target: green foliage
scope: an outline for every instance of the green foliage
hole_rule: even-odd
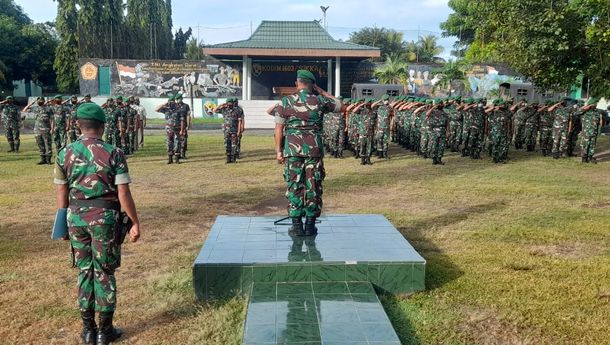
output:
[[[596,96],[610,96],[610,53],[608,46],[610,39],[610,3],[606,0],[492,0],[485,2],[474,0],[449,0],[449,6],[455,11],[441,26],[444,36],[457,36],[456,50],[466,49],[465,58],[472,62],[504,62],[543,89],[568,90],[581,74],[590,80],[592,94]]]
[[[185,59],[190,60],[203,60],[205,56],[204,57],[203,50],[203,42],[198,42],[196,38],[191,38],[187,43],[186,47],[185,58]]]
[[[400,55],[404,53],[405,44],[403,41],[403,33],[390,29],[374,27],[366,27],[358,31],[350,33],[349,42],[364,45],[381,48],[381,60],[385,60],[389,56],[396,55]]]
[[[78,48],[77,19],[76,4],[75,0],[60,0],[58,3],[58,13],[56,21],[57,29],[60,35],[61,40],[56,50],[54,66],[57,76],[57,86],[59,91],[66,93],[75,93],[78,89]]]
[[[54,52],[58,42],[53,24],[34,24],[13,0],[0,0],[0,48],[0,87],[12,89],[12,81],[24,79],[28,81],[40,82],[48,85],[54,83],[55,75],[52,67],[54,58]]]
[[[187,48],[187,42],[192,34],[192,30],[189,26],[189,29],[184,33],[181,27],[176,33],[174,40],[174,54],[173,59],[184,59]]]
[[[465,72],[468,66],[463,60],[454,61],[450,60],[444,64],[442,68],[437,71],[441,76],[439,82],[435,85],[433,89],[435,90],[438,88],[445,89],[449,89],[449,96],[453,95],[452,94],[453,83],[457,81],[463,82],[465,79]]]
[[[378,79],[380,84],[399,84],[406,85],[408,78],[408,65],[402,57],[397,55],[387,57],[387,58],[383,65],[375,68],[374,73],[375,77]]]

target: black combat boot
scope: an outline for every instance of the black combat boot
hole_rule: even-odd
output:
[[[343,151],[341,148],[338,152],[338,158],[344,158],[343,155]]]
[[[438,159],[437,157],[437,165],[445,165],[445,163],[441,160],[443,159],[439,157]]]
[[[14,145],[14,150],[16,153],[19,152],[20,146],[20,141],[17,141],[14,143],[15,147]]]
[[[175,155],[174,158],[174,163],[176,164],[180,164],[180,155],[178,154],[179,155]]]
[[[364,156],[361,157],[361,161],[360,163],[361,165],[365,165],[366,163],[366,157]]]
[[[301,217],[291,217],[292,223],[292,225],[289,230],[289,234],[290,234],[294,236],[303,236],[305,235],[304,230],[302,219]]]
[[[52,156],[51,155],[47,155],[46,158],[47,164],[51,165],[52,164],[53,164],[52,160]]]
[[[372,157],[368,156],[366,158],[366,164],[368,165],[372,165],[373,163],[371,162],[371,158]]]
[[[169,154],[167,164],[172,164],[173,162],[173,157],[174,156],[170,155]]]
[[[46,163],[46,157],[45,155],[41,155],[40,157],[40,161],[36,164],[41,165],[47,164]]]
[[[558,159],[560,158],[560,154],[559,152],[555,152],[554,154],[553,152],[553,157],[554,159]]]
[[[307,216],[304,228],[304,235],[307,236],[313,236],[317,235],[317,228],[315,227],[316,217],[311,217]]]
[[[116,328],[112,325],[113,316],[114,312],[101,312],[99,320],[99,328],[97,336],[97,345],[107,345],[113,342],[121,337],[123,333],[122,329]]]
[[[97,331],[97,327],[95,321],[95,310],[88,310],[86,311],[81,311],[81,316],[83,323],[83,329],[81,335],[82,342],[86,345],[95,345],[96,343]]]
[[[582,163],[589,163],[589,159],[588,156],[583,156],[582,159]]]
[[[589,156],[588,158],[588,162],[595,164],[597,164],[597,159],[592,156]]]
[[[13,152],[17,151],[15,149],[15,145],[14,143],[10,143],[10,149],[6,152]]]

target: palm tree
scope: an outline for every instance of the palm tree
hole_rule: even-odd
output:
[[[435,57],[440,54],[444,51],[443,47],[438,45],[438,37],[433,35],[426,35],[419,38],[419,41],[417,43],[417,57],[419,62],[433,62]]]
[[[452,83],[455,81],[464,81],[465,77],[465,67],[466,67],[462,61],[454,61],[450,60],[438,71],[441,76],[439,82],[433,87],[433,93],[438,88],[445,89],[449,89],[449,96],[453,95],[452,94]]]
[[[377,67],[374,72],[375,77],[377,78],[380,84],[400,84],[404,87],[406,93],[406,86],[408,83],[408,65],[404,58],[405,57],[401,55],[396,54],[388,56],[385,62],[382,66]]]

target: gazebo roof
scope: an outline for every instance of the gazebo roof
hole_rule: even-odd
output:
[[[240,41],[217,44],[203,48],[206,55],[238,55],[261,56],[291,56],[326,57],[356,57],[367,58],[380,56],[380,48],[373,47],[335,40],[317,21],[263,21],[249,39]]]

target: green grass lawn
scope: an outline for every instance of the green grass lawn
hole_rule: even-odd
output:
[[[218,125],[223,124],[223,119],[215,118],[195,118],[191,121],[193,125]],[[165,120],[160,118],[150,118],[152,119],[147,119],[147,125],[163,125],[165,124]]]
[[[427,260],[426,291],[407,297],[382,297],[383,303],[403,344],[609,344],[608,331],[610,308],[610,162],[583,166],[577,158],[554,160],[535,153],[512,152],[509,164],[495,165],[488,160],[474,161],[448,153],[445,166],[435,166],[393,145],[390,161],[377,161],[371,166],[361,166],[356,159],[326,160],[327,177],[324,187],[324,213],[380,213],[385,215]],[[127,331],[123,344],[240,344],[245,301],[239,298],[207,304],[194,300],[190,268],[217,214],[284,214],[286,205],[281,166],[275,163],[271,136],[245,136],[242,143],[243,159],[236,165],[225,165],[221,135],[190,134],[189,159],[180,165],[165,165],[164,138],[157,135],[147,136],[145,148],[129,159],[132,187],[142,222],[142,242],[123,246],[123,265],[117,273],[119,295],[116,323]],[[48,239],[55,208],[51,166],[38,166],[33,136],[24,136],[21,154],[0,154],[0,344],[24,344],[39,343],[78,344],[80,326],[76,303],[76,271],[70,268],[69,244]],[[609,148],[607,136],[600,139],[600,151]],[[7,144],[3,141],[0,150],[5,151]]]

